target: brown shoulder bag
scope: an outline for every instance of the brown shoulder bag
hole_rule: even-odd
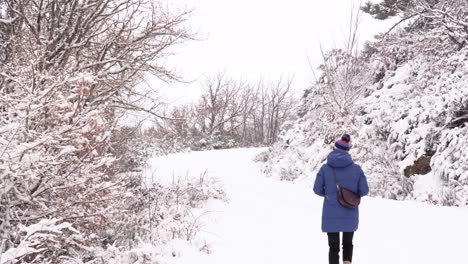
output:
[[[331,167],[333,171],[333,175],[335,183],[337,190],[337,197],[339,204],[346,208],[356,208],[359,206],[361,198],[358,194],[348,189],[339,186],[339,184],[336,179],[336,172],[335,168]]]

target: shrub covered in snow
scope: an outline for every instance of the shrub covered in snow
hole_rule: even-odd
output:
[[[213,178],[209,177],[205,173],[198,177],[179,176],[169,183],[154,182],[150,177],[146,179],[140,178],[141,182],[135,184],[135,188],[131,188],[126,198],[122,203],[122,211],[109,219],[109,226],[100,237],[105,237],[104,246],[95,248],[93,253],[97,263],[144,263],[148,261],[158,262],[171,257],[177,256],[177,250],[172,248],[172,243],[177,243],[181,247],[188,247],[193,245],[201,251],[206,251],[207,245],[202,244],[195,240],[203,225],[203,218],[210,212],[204,211],[203,206],[208,200],[213,199],[227,201],[227,197],[223,190],[222,185]]]
[[[194,240],[203,225],[203,219],[209,212],[203,211],[203,206],[209,199],[228,200],[220,184],[214,179],[205,174],[190,179],[180,177],[167,184],[142,180],[142,173],[126,174],[126,177],[133,179],[127,183],[127,190],[121,190],[124,195],[115,198],[113,205],[114,214],[105,216],[99,214],[93,222],[85,218],[70,219],[70,222],[57,219],[42,219],[37,222],[26,226],[19,224],[15,236],[17,245],[7,249],[0,258],[0,263],[22,262],[27,263],[103,263],[159,263],[177,255],[177,250],[173,248],[172,243],[178,243],[177,247],[191,247],[195,246],[194,250],[209,252],[209,245]],[[99,222],[100,226],[94,225],[95,221]],[[72,227],[79,226],[80,230]]]

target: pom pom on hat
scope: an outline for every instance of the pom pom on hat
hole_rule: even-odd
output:
[[[349,151],[351,147],[350,144],[351,138],[349,134],[344,134],[340,139],[335,142],[335,147],[336,147],[343,150]]]

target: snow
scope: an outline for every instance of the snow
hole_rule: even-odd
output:
[[[436,193],[438,189],[441,185],[442,184],[440,179],[432,172],[431,172],[426,175],[418,175],[414,176],[415,178],[415,182],[413,186],[414,190],[413,191],[415,197],[424,197],[425,194],[430,193]]]
[[[176,173],[190,171],[187,175],[195,175],[206,172],[209,176],[216,177],[222,182],[229,197],[229,202],[212,201],[202,210],[209,213],[202,218],[203,229],[189,245],[184,241],[177,240],[169,244],[165,256],[172,255],[166,263],[183,264],[240,264],[327,263],[327,237],[320,229],[322,199],[313,194],[312,186],[315,175],[294,182],[278,181],[276,177],[266,177],[261,173],[259,165],[252,160],[265,149],[252,148],[182,153],[151,159],[149,169],[157,170],[161,179],[171,180]],[[365,197],[360,208],[361,218],[360,227],[354,237],[355,252],[353,262],[362,264],[387,263],[409,264],[418,263],[432,264],[449,263],[461,263],[466,259],[464,238],[468,237],[468,231],[465,227],[468,220],[468,212],[467,208],[444,207],[410,201],[395,201]]]
[[[38,250],[33,249],[35,248],[20,245],[20,246],[13,248],[2,254],[1,253],[0,260],[0,264],[6,264],[10,263],[17,258],[18,258],[27,254],[36,253],[41,252]]]
[[[184,153],[179,153],[171,154],[159,157],[152,158],[147,161],[147,167],[144,172],[144,177],[151,180],[156,182],[160,182],[169,183],[173,181],[175,177],[179,177],[183,175],[202,175],[207,169],[206,165],[206,161],[199,159],[204,158],[199,155],[193,155],[189,152]]]
[[[44,240],[48,236],[52,236],[55,234],[61,234],[63,230],[69,230],[78,233],[72,226],[69,222],[63,222],[57,225],[58,219],[42,219],[37,223],[29,226],[19,225],[20,231],[26,233],[24,240],[16,247],[12,248],[8,250],[4,253],[0,255],[0,264],[7,264],[14,260],[18,259],[25,255],[33,253],[38,253],[46,250],[45,248],[37,249],[33,247],[37,245],[37,240]]]
[[[13,21],[13,19],[0,19],[0,23],[7,24],[11,24]]]

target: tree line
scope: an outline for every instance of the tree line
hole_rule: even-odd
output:
[[[292,94],[293,79],[281,80],[274,82],[261,81],[256,83],[250,83],[246,81],[237,81],[223,74],[219,74],[202,81],[203,92],[197,102],[174,107],[166,111],[165,116],[168,118],[156,120],[154,127],[146,132],[156,138],[172,143],[176,142],[195,149],[206,148],[225,148],[237,146],[261,146],[270,145],[277,141],[282,124],[291,117],[294,100]]]

